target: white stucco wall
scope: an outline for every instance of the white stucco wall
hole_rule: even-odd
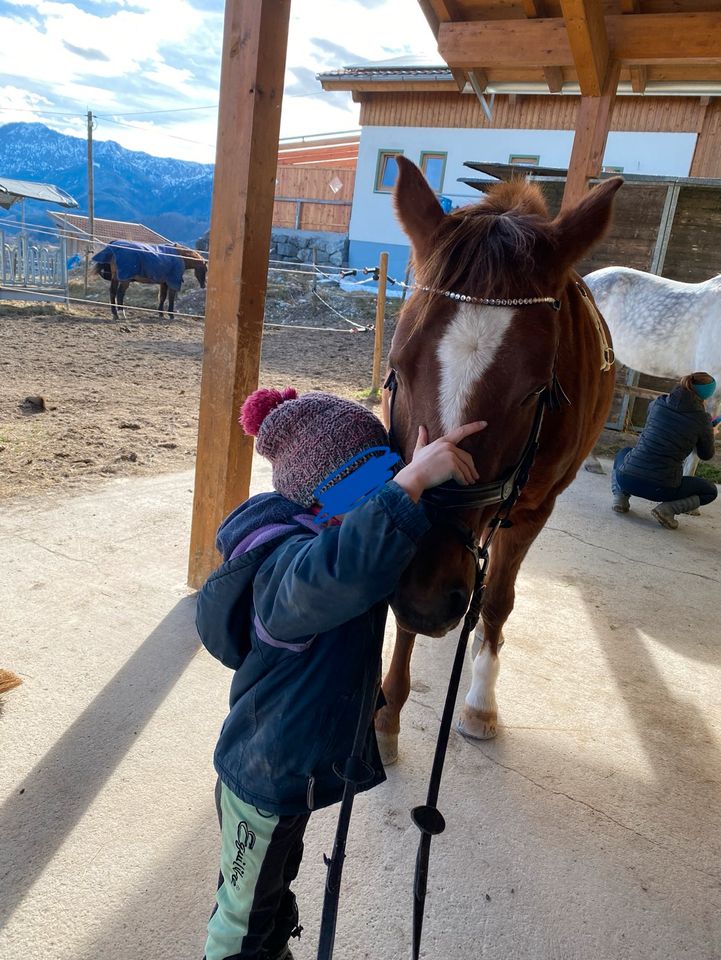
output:
[[[457,181],[461,177],[474,176],[474,172],[463,166],[465,161],[508,162],[510,154],[538,155],[542,165],[566,168],[569,162],[574,131],[514,130],[392,127],[366,126],[362,130],[349,235],[351,241],[384,245],[406,245],[408,241],[394,218],[391,195],[373,192],[378,152],[382,149],[397,149],[418,164],[422,150],[446,152],[448,156],[442,193],[456,203],[478,199],[478,192]],[[604,164],[624,167],[624,172],[673,176],[688,176],[696,140],[696,133],[643,133],[613,132],[609,134]]]

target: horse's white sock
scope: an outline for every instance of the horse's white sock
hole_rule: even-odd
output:
[[[495,714],[497,710],[495,687],[500,668],[499,657],[491,654],[489,643],[484,643],[473,661],[473,677],[471,687],[465,699],[466,705],[472,710],[484,713]]]

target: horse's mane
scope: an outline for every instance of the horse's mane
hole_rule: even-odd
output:
[[[191,259],[205,262],[205,259],[199,251],[187,247],[181,244],[176,243],[175,246],[180,256]]]
[[[425,261],[416,265],[416,277],[421,285],[482,297],[532,296],[541,294],[532,269],[539,241],[545,242],[546,249],[552,249],[553,237],[546,205],[539,186],[520,178],[492,185],[480,203],[458,209],[443,219],[433,239],[432,251]]]

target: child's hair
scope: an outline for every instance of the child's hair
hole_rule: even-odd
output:
[[[694,372],[683,377],[680,381],[680,386],[688,390],[704,395],[708,391],[696,391],[695,388],[697,385],[702,387],[706,385],[715,384],[715,379],[709,374],[705,372]]]

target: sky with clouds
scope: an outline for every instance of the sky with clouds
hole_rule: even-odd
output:
[[[96,139],[114,139],[129,149],[205,162],[213,162],[224,0],[69,0],[0,0],[0,123],[40,121],[61,132],[84,136],[88,108],[97,115]],[[353,64],[417,54],[420,62],[440,62],[431,32],[416,0],[292,0],[281,137],[349,130],[358,126],[358,107],[347,92],[323,93],[315,74]]]

